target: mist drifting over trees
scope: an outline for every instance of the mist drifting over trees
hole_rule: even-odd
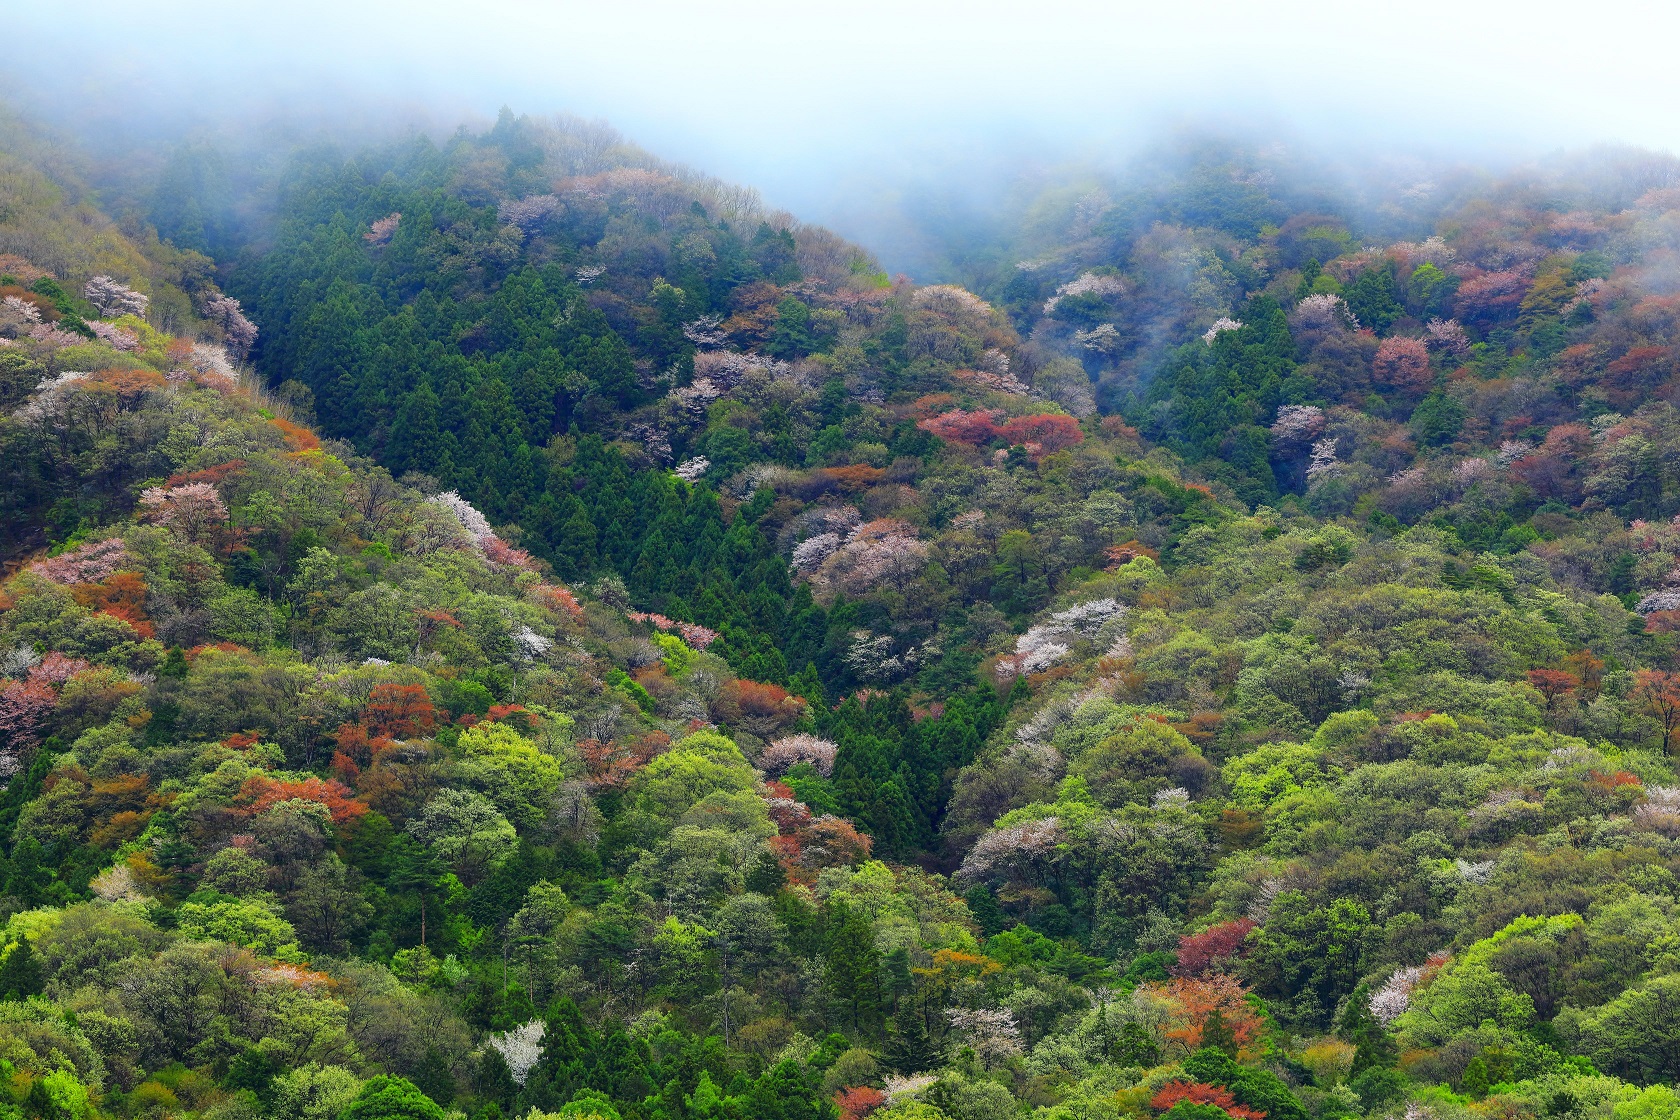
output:
[[[0,1112],[21,1120],[864,1120],[1666,1120],[1680,1108],[1675,966],[1680,866],[1680,162],[1666,151],[1660,27],[1463,8],[1399,21],[1147,9],[995,13],[859,7],[847,20],[784,12],[498,6],[481,13],[198,10],[18,17],[0,118]],[[172,47],[168,66],[134,47],[134,20]]]

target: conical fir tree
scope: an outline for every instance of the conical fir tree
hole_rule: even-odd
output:
[[[938,1054],[927,1033],[921,1010],[906,1000],[893,1020],[892,1030],[881,1056],[887,1065],[904,1074],[912,1074],[931,1068],[937,1063]]]

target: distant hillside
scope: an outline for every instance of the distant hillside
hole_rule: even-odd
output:
[[[1520,182],[1463,181],[1352,203],[1257,156],[1204,148],[1179,176],[1039,209],[985,292],[888,280],[865,252],[580,124],[503,117],[491,130],[358,152],[296,151],[283,174],[223,165],[250,189],[219,194],[212,146],[158,157],[156,190],[125,186],[108,214],[67,146],[16,126],[0,203],[0,1120],[864,1120],[1667,1120],[1680,1108],[1675,946],[1680,944],[1680,544],[1667,161],[1603,158]]]

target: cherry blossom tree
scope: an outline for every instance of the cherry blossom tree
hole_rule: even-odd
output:
[[[256,340],[258,333],[256,325],[244,315],[240,302],[224,294],[218,294],[204,303],[203,313],[206,319],[220,328],[227,348],[236,359],[242,360],[248,355]]]
[[[807,733],[800,733],[775,740],[767,744],[757,759],[759,766],[768,774],[777,775],[800,763],[810,764],[824,777],[832,775],[834,759],[838,749],[835,743]]]
[[[0,686],[0,747],[0,776],[8,776],[16,772],[22,751],[36,742],[40,728],[57,703],[57,692],[50,683],[31,674],[30,678],[23,681],[10,680]]]
[[[553,194],[539,194],[516,200],[503,200],[498,207],[498,217],[503,223],[514,225],[528,233],[542,225],[548,219],[562,212],[564,205],[560,198]]]
[[[686,482],[692,483],[698,481],[709,469],[711,465],[710,460],[703,456],[697,456],[684,461],[675,468],[673,472]]]
[[[1004,1009],[964,1008],[949,1008],[945,1014],[952,1027],[974,1051],[976,1056],[988,1067],[1023,1053],[1021,1034],[1011,1010]]]
[[[101,582],[133,563],[120,536],[100,541],[91,542],[59,556],[35,562],[29,569],[54,582],[67,585]]]
[[[987,390],[1013,395],[1025,396],[1030,394],[1030,388],[1009,370],[1009,358],[999,350],[987,350],[981,364],[986,368],[970,370],[957,370],[952,373],[953,378]]]
[[[1469,351],[1470,347],[1469,339],[1462,326],[1454,319],[1443,320],[1437,317],[1430,320],[1426,326],[1429,345],[1457,357],[1461,357]]]
[[[818,533],[797,544],[792,551],[791,562],[795,570],[802,573],[810,573],[820,567],[823,561],[840,547],[843,539],[837,532]]]
[[[1106,299],[1126,294],[1130,287],[1123,278],[1112,274],[1101,274],[1088,270],[1057,289],[1054,295],[1043,305],[1042,314],[1053,315],[1063,298],[1091,295]]]
[[[1085,602],[1053,614],[1043,621],[1032,626],[1017,639],[1013,655],[999,660],[999,674],[1006,677],[1042,671],[1068,655],[1072,651],[1067,639],[1073,636],[1094,637],[1108,622],[1125,617],[1126,607],[1111,597]]]
[[[714,348],[724,346],[728,339],[728,333],[721,329],[722,315],[713,314],[702,316],[683,325],[683,336],[697,347]]]
[[[1294,332],[1318,335],[1332,335],[1358,328],[1358,321],[1344,300],[1339,296],[1327,293],[1318,293],[1306,297],[1293,308],[1289,316],[1290,326]]]
[[[495,535],[486,517],[452,489],[438,494],[429,499],[431,503],[449,512],[476,543]]]
[[[1337,457],[1337,440],[1331,436],[1314,443],[1311,450],[1311,456],[1306,472],[1310,483],[1339,472],[1343,466]]]
[[[503,1058],[515,1083],[522,1086],[526,1083],[530,1072],[541,1058],[545,1024],[542,1019],[535,1019],[502,1034],[489,1036],[489,1043]]]
[[[42,319],[41,313],[34,303],[19,296],[9,295],[0,300],[0,307],[21,322],[25,328],[32,327],[41,323]]]
[[[64,330],[53,324],[41,324],[29,330],[29,337],[33,340],[55,349],[81,344],[85,339],[79,334]]]
[[[385,245],[390,241],[399,227],[402,216],[400,212],[394,212],[389,215],[372,223],[369,231],[363,235],[365,241],[371,245]]]
[[[696,377],[689,385],[673,388],[668,395],[681,408],[696,418],[704,417],[710,404],[720,398],[723,394],[724,390],[708,377]]]
[[[108,275],[101,274],[95,276],[84,285],[83,296],[100,309],[102,315],[108,318],[114,318],[130,314],[140,317],[145,317],[150,298],[137,291],[118,282]]]
[[[1221,317],[1214,322],[1202,336],[1204,342],[1210,346],[1217,339],[1218,335],[1227,331],[1234,331],[1242,328],[1244,324],[1240,321],[1227,317]]]
[[[1275,421],[1270,430],[1275,440],[1291,442],[1307,442],[1318,436],[1324,429],[1326,421],[1323,410],[1317,406],[1303,405],[1284,405],[1279,408]]]
[[[56,651],[48,653],[40,662],[29,669],[27,678],[32,681],[44,682],[53,686],[60,686],[74,677],[90,668],[90,663],[83,659],[68,656]]]
[[[100,320],[96,320],[87,324],[95,336],[120,352],[129,352],[138,348],[139,342],[137,334],[130,329]]]
[[[1465,318],[1480,321],[1490,321],[1515,312],[1528,290],[1530,282],[1529,274],[1523,270],[1514,269],[1482,273],[1465,280],[1456,293],[1456,310]]]
[[[1369,1008],[1374,1018],[1384,1027],[1390,1027],[1409,1009],[1411,994],[1422,978],[1425,970],[1421,965],[1399,968],[1369,998]]]
[[[215,526],[225,523],[228,519],[228,511],[215,487],[208,483],[198,482],[172,487],[151,487],[142,492],[140,506],[149,519],[179,532],[189,540],[198,542]]]
[[[1645,791],[1645,801],[1634,808],[1633,819],[1638,826],[1671,838],[1680,837],[1680,787],[1649,786]]]
[[[921,570],[930,552],[929,544],[917,538],[915,527],[899,519],[884,518],[862,524],[851,531],[844,543],[827,557],[811,578],[819,587],[844,591],[850,594],[865,592],[889,580],[907,577]]]
[[[1036,880],[1048,865],[1064,838],[1059,817],[1051,816],[1041,819],[991,831],[982,835],[964,859],[956,876],[967,882],[976,883],[1007,876]]]

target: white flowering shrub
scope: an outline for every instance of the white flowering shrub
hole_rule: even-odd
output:
[[[1214,322],[1202,336],[1204,343],[1211,345],[1221,333],[1241,329],[1244,324],[1240,321],[1225,317],[1221,317]]]
[[[1370,995],[1369,1006],[1372,1015],[1384,1027],[1392,1026],[1410,1006],[1410,996],[1424,973],[1421,967],[1413,966],[1399,969],[1379,988]]]
[[[674,469],[674,473],[680,478],[687,482],[695,482],[704,475],[711,465],[710,460],[702,455],[685,460]]]
[[[495,535],[486,517],[453,489],[435,495],[429,499],[432,504],[448,512],[473,539],[478,544]]]
[[[546,1027],[542,1020],[536,1019],[502,1034],[489,1036],[489,1045],[502,1056],[514,1081],[521,1086],[525,1084],[531,1071],[542,1056],[542,1043]]]

